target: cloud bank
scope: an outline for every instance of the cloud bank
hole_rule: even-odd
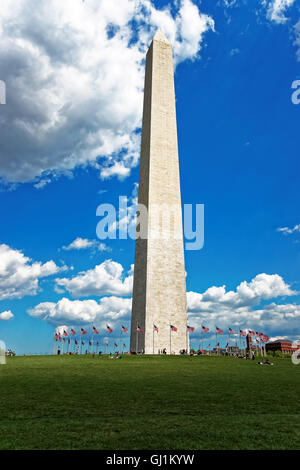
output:
[[[235,332],[240,329],[249,328],[255,330],[262,330],[269,334],[277,334],[281,330],[283,334],[292,335],[299,331],[300,317],[300,305],[296,304],[277,304],[273,302],[267,305],[266,301],[273,299],[293,296],[299,293],[293,289],[277,274],[270,275],[263,273],[258,275],[249,282],[242,281],[235,291],[226,291],[225,286],[217,287],[214,286],[206,290],[203,294],[192,292],[188,292],[188,309],[190,313],[191,320],[200,328],[202,323],[209,327],[214,333],[216,324],[222,328],[235,327]]]
[[[273,299],[282,299],[299,294],[277,274],[272,275],[261,273],[254,277],[250,282],[242,281],[234,291],[227,291],[225,286],[212,286],[203,293],[187,292],[189,323],[197,329],[192,337],[199,337],[202,324],[210,328],[210,333],[214,334],[216,325],[225,330],[230,326],[238,333],[239,328],[244,329],[248,328],[275,336],[280,332],[283,335],[292,337],[299,333],[300,315],[300,305],[291,303],[275,303]],[[125,277],[123,267],[117,263],[109,260],[91,270],[74,277],[70,280],[64,279],[62,284],[72,295],[106,295],[98,301],[92,300],[70,300],[64,297],[56,303],[52,302],[44,302],[29,310],[30,315],[56,326],[61,325],[69,326],[94,323],[105,330],[108,321],[113,325],[121,322],[130,322],[132,283],[132,271]]]
[[[1,78],[7,84],[7,105],[1,109],[0,177],[7,182],[16,183],[34,181],[37,189],[44,187],[54,175],[72,172],[78,166],[93,165],[98,168],[102,179],[116,176],[122,179],[128,176],[132,167],[137,165],[139,155],[140,139],[138,132],[141,125],[145,53],[157,28],[162,28],[174,46],[175,63],[197,58],[206,32],[215,26],[211,17],[200,13],[199,8],[190,0],[180,0],[176,8],[168,6],[162,10],[156,9],[149,0],[91,0],[84,2],[80,0],[18,0],[2,0],[0,12],[0,46]]]

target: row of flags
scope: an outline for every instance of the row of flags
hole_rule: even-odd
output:
[[[72,336],[74,340],[74,352],[76,346],[80,347],[81,352],[81,347],[85,345],[85,341],[81,338],[88,334],[87,330],[81,327],[79,331],[80,339],[74,338],[77,334],[76,330],[72,327],[69,334],[65,329],[62,333],[55,333],[54,337],[55,343],[61,342],[65,344],[67,341],[68,347],[68,352],[70,347]],[[91,347],[91,351],[95,345],[96,347],[97,352],[100,344],[98,340],[95,344],[91,338],[87,344]],[[99,335],[99,331],[94,325],[92,328],[92,338],[94,334]],[[121,333],[127,333],[128,329],[122,324]],[[108,325],[106,327],[106,331],[113,334],[113,329]],[[127,350],[127,346],[124,342],[123,346],[123,350]],[[118,345],[115,341],[114,346],[116,348],[118,348]],[[108,346],[108,343],[105,345]],[[120,347],[121,349],[121,344]]]
[[[63,333],[55,333],[55,339],[58,340],[61,338],[69,337],[69,333],[65,330],[63,330]],[[83,328],[81,328],[79,333],[84,336],[89,332]],[[98,329],[94,326],[92,328],[92,334],[97,334],[98,336],[99,332]],[[123,333],[127,333],[128,331],[128,329],[124,326],[122,324],[121,331]],[[108,325],[107,324],[106,330],[107,332],[112,333],[113,333],[113,329]],[[78,333],[72,328],[71,327],[70,334],[72,336],[74,336]]]
[[[195,328],[191,326],[187,325],[187,331],[190,332],[194,332]],[[177,327],[173,325],[170,325],[170,330],[176,332],[178,331]],[[153,330],[158,333],[159,329],[158,328],[154,323],[153,325]],[[137,326],[137,331],[143,333],[144,333],[143,329],[138,325]]]
[[[259,342],[259,341],[264,342],[268,342],[270,337],[263,333],[250,330],[248,330],[248,334],[252,337],[256,337],[256,341]],[[239,333],[239,335],[242,336],[247,336],[247,331],[245,330],[241,330],[240,328]],[[216,333],[221,334],[225,333],[224,332],[223,330],[217,327],[216,328]],[[228,333],[231,334],[236,334],[236,333],[232,328],[228,328]],[[209,329],[203,326],[202,327],[202,331],[205,332],[209,332]]]
[[[61,341],[65,344],[71,344],[71,339],[69,338],[67,339],[58,334],[55,334],[55,340],[57,341]],[[85,341],[83,340],[79,340],[75,339],[74,342],[75,345],[85,345]],[[89,346],[93,346],[93,341],[91,340],[89,340],[87,344],[89,344]],[[98,341],[95,343],[98,348],[100,345],[99,341]],[[124,343],[123,345],[124,349],[127,349],[127,345]],[[116,343],[113,344],[115,345],[113,346],[118,347],[118,344]]]
[[[269,341],[269,337],[263,333],[250,330],[248,330],[248,334],[252,337],[256,337],[256,340],[260,340],[263,342]],[[62,336],[60,332],[55,334],[55,339],[58,340],[62,337],[69,337],[69,333],[64,329]],[[202,333],[207,333],[211,330],[209,328],[202,325],[201,330],[202,328]],[[247,336],[247,331],[239,329],[239,336]],[[222,335],[225,331],[216,326],[216,333]],[[80,331],[80,335],[86,336],[87,332],[88,331],[81,327]],[[194,332],[195,328],[187,324],[187,332]],[[121,329],[121,333],[128,333],[128,329],[122,324]],[[99,334],[98,330],[94,325],[92,328],[92,334]],[[178,331],[177,327],[171,324],[170,326],[170,330],[176,332]],[[113,333],[113,329],[108,325],[106,327],[106,332]],[[236,334],[235,330],[229,327],[228,330],[228,334]],[[75,336],[77,334],[75,330],[71,327],[70,334],[71,336]],[[137,328],[136,328],[138,332],[144,333],[144,331],[137,323]],[[159,329],[157,325],[153,324],[153,330],[158,333]]]

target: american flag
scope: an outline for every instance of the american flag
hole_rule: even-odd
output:
[[[57,335],[59,334],[55,333],[55,337],[54,335],[56,341],[58,341],[59,336]]]
[[[108,325],[107,324],[106,330],[110,333],[114,332],[113,331],[113,329]]]
[[[78,343],[76,339],[75,341],[75,345],[78,345]]]
[[[240,335],[242,336],[246,336],[246,331],[242,330],[240,330]]]
[[[235,331],[233,329],[229,328],[228,332],[229,330],[229,334],[235,334]]]
[[[138,325],[137,326],[137,331],[143,333],[144,333],[143,329]]]
[[[75,330],[71,328],[70,332],[71,330],[71,335],[75,336],[74,335],[76,334]]]
[[[121,331],[125,333],[129,332],[128,331],[128,329],[124,326],[122,325]]]
[[[127,347],[125,343],[123,345],[124,349],[127,349]]]
[[[170,325],[171,332],[172,331],[177,332],[177,327],[176,327],[172,325]]]
[[[153,325],[154,331],[158,332],[158,328],[155,324]]]
[[[223,334],[223,330],[217,327],[216,328],[217,333],[222,334]]]
[[[219,341],[216,345],[216,347],[219,347]]]
[[[252,337],[255,336],[255,332],[251,330],[249,330],[250,337],[251,335]]]
[[[225,347],[226,350],[229,346],[228,341]]]
[[[95,328],[97,327],[93,326],[93,331],[95,334],[99,334],[99,331]]]
[[[195,328],[191,326],[187,325],[187,331],[190,332],[194,332],[194,330]]]
[[[114,343],[114,346],[117,347],[118,346],[117,343]]]
[[[63,335],[66,337],[68,337],[68,334],[65,329],[63,332]]]
[[[204,333],[209,332],[209,328],[206,327],[202,325],[202,330]]]
[[[81,329],[81,334],[84,335],[88,332],[82,328]]]
[[[210,344],[208,344],[207,349],[211,348],[210,347]]]

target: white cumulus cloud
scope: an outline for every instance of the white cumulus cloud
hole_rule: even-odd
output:
[[[4,181],[13,183],[34,181],[36,189],[42,189],[52,178],[64,172],[68,173],[78,166],[93,165],[98,168],[103,180],[115,176],[124,179],[138,162],[140,144],[139,129],[141,125],[145,53],[158,26],[162,28],[173,44],[176,64],[185,59],[196,59],[202,46],[204,33],[214,27],[212,18],[201,13],[196,5],[190,0],[182,0],[159,11],[150,0],[31,0],[1,0],[0,17],[0,48],[1,78],[7,84],[7,104],[1,111],[0,176]]]
[[[7,311],[3,311],[5,312],[0,313],[0,320],[3,321],[7,321],[13,318],[14,317],[13,313],[9,310]]]
[[[72,250],[83,250],[87,249],[92,248],[96,249],[100,251],[110,251],[110,248],[108,247],[103,243],[96,240],[92,240],[85,238],[78,237],[72,241],[70,244],[62,247],[62,249],[67,251]]]
[[[94,240],[84,239],[80,237],[77,237],[75,240],[68,245],[63,247],[64,250],[80,250],[90,248],[94,246],[95,245],[95,241]]]
[[[7,299],[21,298],[26,295],[34,295],[37,293],[39,286],[39,279],[50,276],[66,269],[65,267],[60,268],[51,260],[44,263],[33,261],[24,255],[21,251],[10,248],[7,244],[0,244],[0,300]]]
[[[92,240],[85,238],[78,237],[72,241],[70,244],[62,247],[62,249],[66,251],[75,250],[82,250],[91,249],[95,252],[98,251],[102,252],[107,251],[111,251],[111,250],[106,244],[102,242],[98,242],[97,240]]]
[[[78,274],[70,279],[68,278],[57,278],[56,282],[58,289],[62,288],[69,292],[74,297],[78,297],[94,295],[98,296],[109,295],[126,296],[131,295],[133,282],[132,268],[125,276],[122,265],[112,260],[107,260],[102,263],[87,271]]]
[[[68,331],[68,327],[78,325],[89,325],[91,324],[104,330],[108,321],[113,325],[119,319],[128,319],[131,311],[131,298],[121,298],[112,296],[110,297],[103,297],[98,303],[94,300],[71,300],[63,298],[57,302],[45,302],[40,304],[33,308],[28,310],[29,315],[47,322],[55,326],[60,325],[60,329]],[[63,328],[61,325],[65,325]]]

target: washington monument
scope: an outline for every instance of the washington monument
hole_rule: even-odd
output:
[[[147,52],[145,78],[141,152],[138,203],[143,205],[147,210],[146,236],[136,239],[130,346],[131,351],[155,354],[164,350],[169,354],[178,354],[181,349],[188,349],[186,289],[182,221],[179,167],[177,136],[173,60],[172,47],[161,31],[158,30]],[[139,222],[137,222],[137,233],[139,230]]]

